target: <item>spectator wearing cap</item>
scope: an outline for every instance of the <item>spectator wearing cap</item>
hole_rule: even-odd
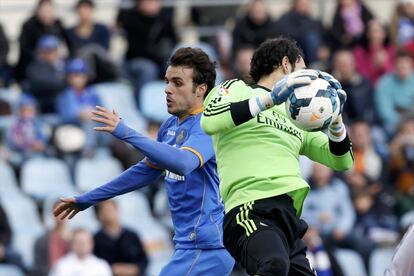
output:
[[[75,10],[78,16],[78,23],[67,31],[70,54],[74,57],[81,57],[87,61],[90,71],[90,80],[96,83],[99,82],[103,82],[112,80],[117,77],[117,68],[113,61],[110,59],[109,52],[111,34],[108,27],[94,21],[93,15],[95,8],[95,3],[90,0],[79,0],[75,6]]]
[[[57,97],[56,108],[59,115],[63,122],[67,124],[74,124],[83,128],[87,136],[87,143],[86,147],[92,148],[96,143],[96,133],[92,130],[93,127],[90,119],[92,110],[100,103],[97,95],[92,87],[87,85],[88,83],[88,74],[89,70],[84,60],[77,58],[67,61],[66,70],[66,76],[68,87]]]
[[[36,103],[34,98],[29,95],[23,95],[19,105],[19,114],[16,121],[11,126],[8,131],[7,139],[10,149],[14,152],[12,162],[17,166],[26,159],[34,155],[44,154],[46,152],[47,138],[45,131],[45,126],[36,115]]]
[[[63,90],[65,85],[64,62],[60,55],[58,50],[60,42],[56,36],[48,35],[41,37],[37,44],[37,58],[28,66],[26,74],[26,79],[24,83],[25,90],[29,91],[34,96],[38,102],[41,113],[55,113],[54,104],[57,94]]]
[[[38,0],[33,15],[23,24],[20,36],[19,37],[20,54],[16,70],[17,78],[20,82],[24,79],[27,67],[32,61],[36,59],[36,46],[40,38],[46,35],[53,35],[66,44],[66,37],[65,30],[60,20],[56,15],[56,11],[52,0]]]

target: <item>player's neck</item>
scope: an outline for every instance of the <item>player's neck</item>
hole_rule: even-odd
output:
[[[270,90],[272,90],[277,82],[285,76],[285,74],[279,70],[276,70],[269,75],[268,75],[261,78],[260,79],[257,83],[259,85],[267,88]]]
[[[203,112],[204,108],[202,103],[201,105],[197,105],[193,107],[185,114],[176,117],[180,118],[179,119],[179,122],[181,122],[185,120],[188,117],[192,115],[196,115],[202,112]]]

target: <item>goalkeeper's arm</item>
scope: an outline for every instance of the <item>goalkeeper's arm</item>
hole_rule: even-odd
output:
[[[284,102],[293,91],[294,89],[308,84],[319,76],[319,72],[315,70],[306,69],[300,70],[290,74],[278,82],[272,90],[269,89],[269,93],[255,97],[251,97],[248,93],[244,93],[246,90],[244,82],[240,82],[236,80],[228,81],[217,87],[210,93],[205,102],[205,110],[201,122],[202,127],[207,134],[212,135],[229,129],[242,124],[250,120],[262,111]]]

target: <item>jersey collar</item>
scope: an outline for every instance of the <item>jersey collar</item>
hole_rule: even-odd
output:
[[[190,116],[199,114],[204,111],[204,107],[202,105],[201,107],[193,109],[189,112],[189,114],[179,118],[179,123],[181,123]]]
[[[253,84],[251,85],[250,85],[253,89],[260,88],[265,90],[269,92],[273,91],[268,88],[264,86],[257,84]]]

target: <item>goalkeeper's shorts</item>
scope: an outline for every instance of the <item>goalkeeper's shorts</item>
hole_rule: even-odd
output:
[[[240,263],[246,270],[249,275],[259,275],[263,276],[272,275],[315,275],[306,257],[306,247],[304,243],[301,239],[307,230],[307,226],[306,222],[298,218],[294,209],[292,200],[287,194],[278,196],[249,202],[234,208],[224,216],[224,245],[236,261]]]

